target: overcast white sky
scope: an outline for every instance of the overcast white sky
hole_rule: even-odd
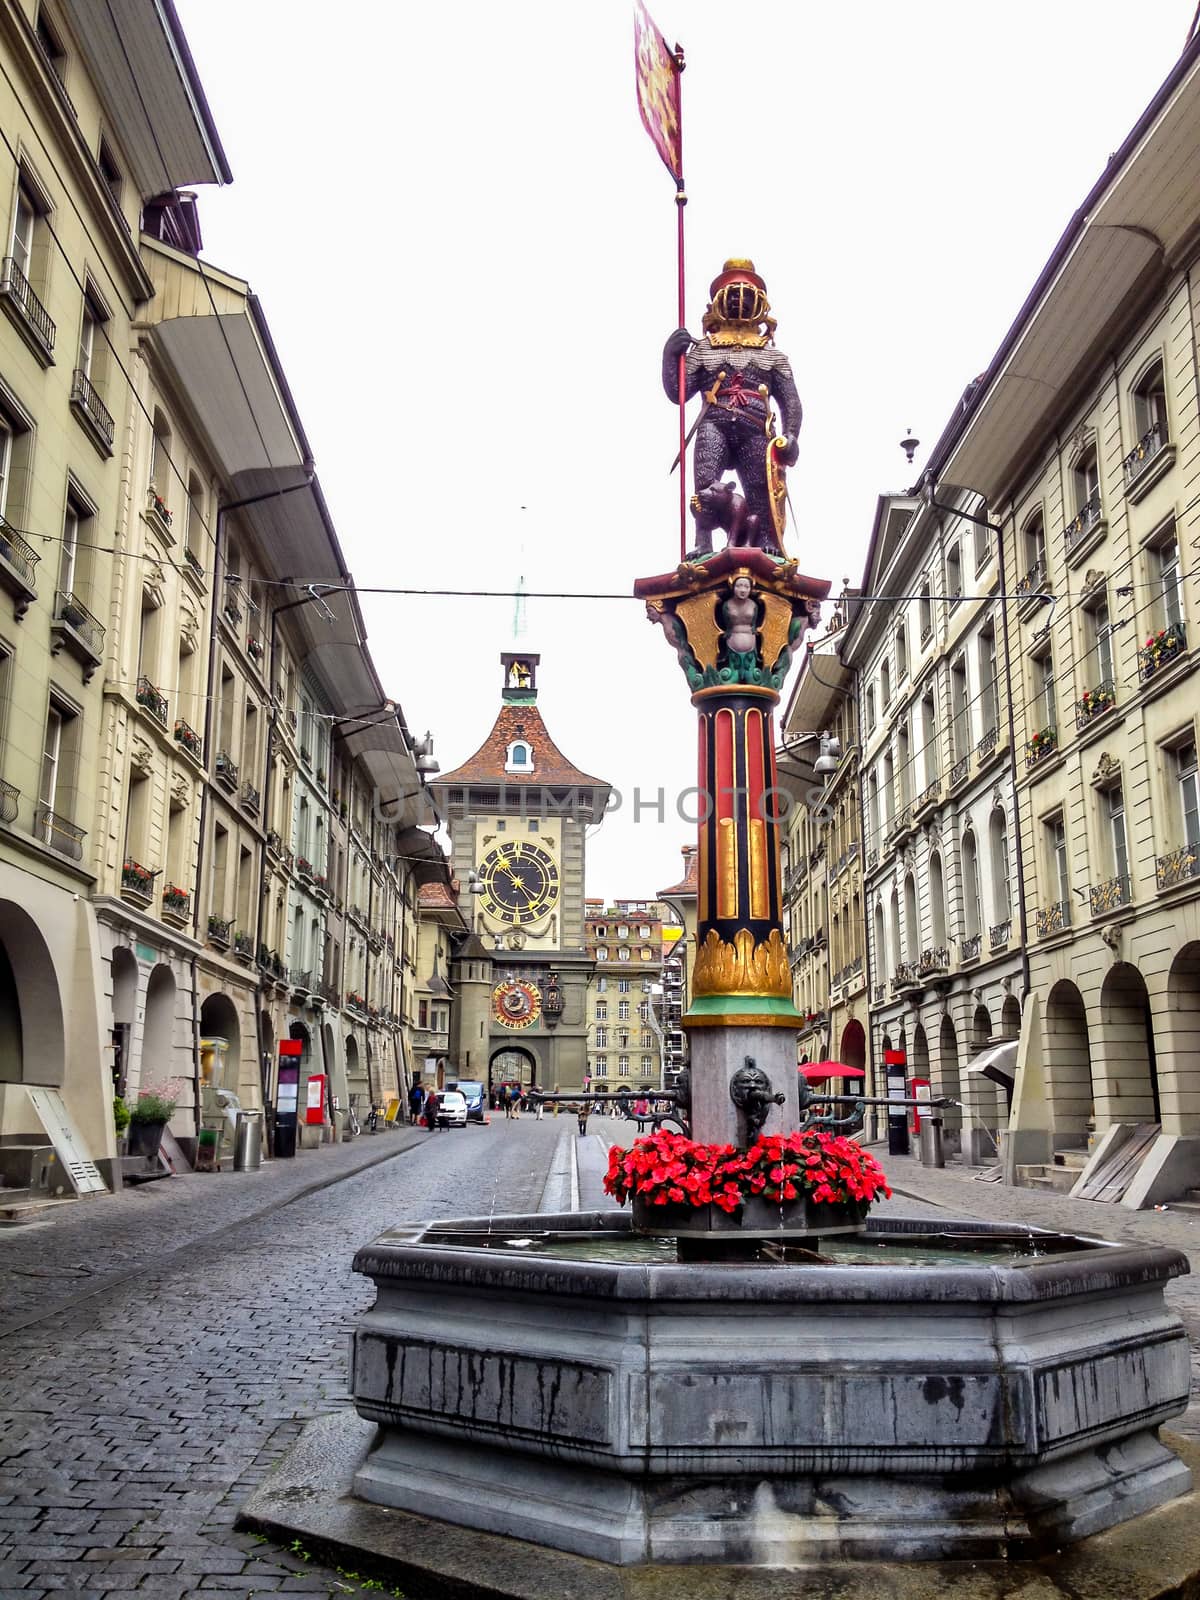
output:
[[[319,0],[176,0],[236,179],[200,197],[206,258],[248,279],[263,301],[352,571],[359,585],[502,589],[628,592],[635,577],[670,569],[678,555],[674,412],[659,387],[660,344],[675,323],[674,189],[636,115],[629,0],[363,1],[339,14]],[[805,421],[790,490],[800,524],[789,547],[807,573],[859,580],[876,493],[914,481],[897,444],[909,426],[931,447],[967,382],[985,367],[1063,228],[1181,50],[1195,0],[1005,0],[858,0],[653,0],[655,21],[685,47],[684,132],[688,204],[688,325],[697,334],[709,284],[727,255],[751,255],[763,274],[804,402]],[[633,601],[529,601],[523,648],[542,651],[540,708],[564,754],[626,796],[590,844],[588,893],[642,897],[675,880],[688,828],[671,798],[693,781],[694,719],[675,657]],[[432,728],[444,771],[460,763],[487,735],[499,700],[499,651],[512,647],[511,601],[365,596],[372,654],[413,728]],[[649,796],[668,794],[666,821],[633,816],[633,790]]]

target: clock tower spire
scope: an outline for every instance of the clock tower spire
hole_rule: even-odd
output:
[[[592,965],[583,949],[586,829],[602,819],[611,789],[607,782],[577,769],[553,741],[537,705],[540,655],[516,649],[501,653],[501,705],[486,740],[468,760],[430,785],[450,829],[453,870],[463,887],[459,904],[472,930],[473,960],[486,951],[492,963],[493,979],[488,1017],[462,1020],[477,1042],[482,1021],[488,1042],[489,1085],[511,1081],[566,1088],[582,1087],[586,1068],[585,993]]]

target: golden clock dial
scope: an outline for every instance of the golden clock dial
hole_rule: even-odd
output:
[[[493,849],[480,864],[480,876],[484,884],[483,911],[495,919],[519,925],[533,922],[546,915],[556,902],[559,894],[559,872],[552,856],[541,847],[526,841],[514,841]]]

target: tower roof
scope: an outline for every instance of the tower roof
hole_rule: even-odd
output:
[[[686,866],[684,877],[676,884],[658,891],[660,896],[681,899],[696,899],[698,894],[698,856],[697,847],[693,845],[684,845],[682,851]]]
[[[608,791],[608,781],[586,774],[572,764],[553,742],[536,704],[536,655],[504,654],[501,659],[504,670],[501,707],[487,739],[471,757],[454,771],[439,776],[433,788],[442,789],[450,785],[478,784],[532,787],[572,787]]]

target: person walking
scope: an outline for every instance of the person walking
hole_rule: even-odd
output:
[[[578,1103],[577,1111],[578,1121],[578,1132],[580,1136],[586,1136],[588,1120],[592,1107],[590,1101],[585,1098]]]
[[[544,1101],[542,1097],[542,1091],[535,1085],[531,1084],[530,1089],[530,1094],[533,1099],[535,1110],[535,1120],[540,1121],[543,1119],[544,1109]]]
[[[414,1081],[409,1094],[411,1124],[417,1125],[421,1116],[424,1097],[424,1091],[419,1081]]]
[[[424,1098],[424,1114],[428,1131],[438,1131],[439,1127],[438,1118],[439,1098],[435,1088],[431,1086]]]
[[[516,1090],[510,1085],[502,1087],[502,1092],[504,1111],[506,1120],[512,1120],[513,1114],[513,1098]]]

